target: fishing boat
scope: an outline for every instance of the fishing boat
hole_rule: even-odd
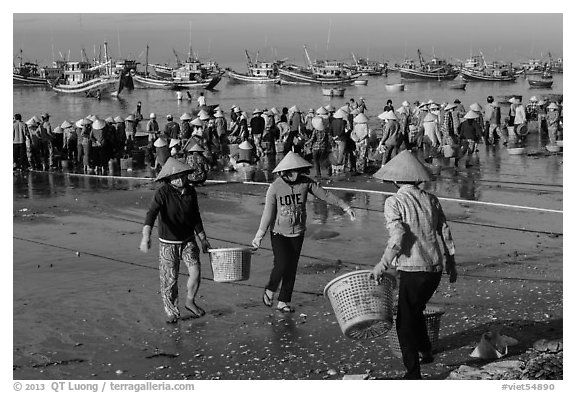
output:
[[[322,92],[324,96],[337,97],[343,97],[346,89],[342,87],[334,87],[330,88],[322,88]]]
[[[201,74],[204,79],[208,79],[215,76],[221,76],[225,73],[214,60],[202,61],[196,56],[193,57],[193,52],[190,46],[186,62],[181,61],[177,51],[173,48],[173,52],[176,59],[176,64],[174,68],[168,65],[153,64],[153,63],[147,64],[147,66],[151,67],[159,78],[169,79],[173,77],[176,72],[183,67],[188,68],[188,69]],[[189,66],[186,66],[187,62]]]
[[[439,59],[434,56],[429,62],[425,61],[420,50],[417,50],[419,61],[419,66],[411,59],[406,59],[399,68],[401,78],[413,80],[452,80],[458,75],[458,71],[444,60]]]
[[[308,65],[304,68],[293,64],[281,66],[279,69],[280,78],[284,81],[305,82],[312,84],[329,85],[344,85],[351,84],[359,78],[362,74],[358,73],[351,74],[346,71],[343,62],[332,60],[317,60],[314,62],[311,61],[306,47],[304,44],[304,50]]]
[[[498,62],[493,62],[489,64],[485,61],[483,54],[469,58],[464,65],[460,68],[460,72],[464,80],[469,81],[488,81],[493,82],[497,81],[504,82],[513,82],[517,79],[515,73],[511,65]]]
[[[354,60],[355,64],[349,67],[351,69],[355,72],[359,73],[363,76],[379,76],[383,74],[383,70],[379,63],[371,61],[367,59],[360,58],[356,58],[355,53],[351,53]]]
[[[404,91],[405,87],[406,86],[402,83],[398,83],[394,84],[386,84],[385,87],[386,91],[391,92],[397,92]]]
[[[239,73],[232,70],[228,70],[228,76],[230,80],[234,82],[262,84],[275,84],[280,82],[280,78],[278,74],[278,66],[277,62],[265,61],[259,61],[258,56],[259,52],[257,52],[255,61],[253,62],[247,50],[244,51],[247,59],[247,63],[248,73]]]
[[[536,59],[532,58],[534,59],[530,59],[526,62],[520,64],[520,66],[523,71],[525,75],[538,75],[545,71],[545,66],[542,61],[543,60]]]
[[[447,88],[454,89],[465,90],[467,85],[467,82],[465,81],[457,81],[453,82],[449,82],[447,86],[449,87]]]
[[[563,58],[559,58],[555,59],[552,57],[551,52],[548,52],[549,60],[548,66],[551,72],[559,73],[563,73]]]
[[[16,56],[19,60],[18,64],[13,64],[13,86],[47,86],[48,84],[49,75],[41,73],[42,69],[35,63],[23,60],[23,52],[21,48]],[[54,79],[58,77],[58,74]]]
[[[69,61],[64,65],[63,76],[54,81],[49,81],[49,84],[54,92],[68,94],[81,94],[92,97],[99,97],[103,94],[110,93],[117,96],[122,88],[120,81],[122,76],[112,72],[112,62],[107,53],[107,45],[105,41],[104,46],[104,62],[93,65],[86,60],[82,61]]]
[[[366,79],[359,79],[353,82],[354,85],[362,85],[366,86],[368,84],[368,80]]]
[[[529,86],[532,88],[552,88],[553,80],[530,79],[528,79],[528,80]]]
[[[146,50],[146,66],[144,74],[135,73],[132,77],[137,88],[156,88],[176,90],[201,89],[211,90],[220,82],[221,78],[220,74],[210,76],[197,60],[190,57],[176,69],[171,70],[169,76],[165,77],[159,76],[157,68],[153,66],[152,67],[157,75],[151,75],[148,71],[148,52],[149,48],[147,45]]]

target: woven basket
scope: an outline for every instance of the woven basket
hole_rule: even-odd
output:
[[[381,284],[377,285],[370,277],[371,270],[362,270],[345,274],[329,282],[324,289],[324,295],[329,298],[339,325],[344,335],[353,339],[368,339],[386,334],[391,329],[393,321],[393,289],[395,285],[395,277],[385,274]]]
[[[437,350],[441,317],[445,312],[438,307],[432,306],[428,306],[424,311],[424,315],[428,334],[433,351]],[[388,342],[391,350],[394,355],[400,358],[402,357],[401,350],[395,325],[389,332],[387,336]]]
[[[251,166],[241,166],[237,168],[237,171],[240,176],[241,180],[246,181],[252,181],[254,178],[254,174],[255,176],[256,169],[254,166],[250,165]]]
[[[561,146],[557,145],[546,145],[546,147],[545,147],[548,152],[555,153],[560,152],[561,148]]]
[[[213,249],[209,250],[210,259],[213,273],[213,278],[215,282],[231,282],[248,280],[250,275],[251,251],[249,248],[223,248],[219,249]]]

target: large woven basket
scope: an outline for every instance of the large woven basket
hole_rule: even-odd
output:
[[[427,306],[424,312],[425,321],[428,334],[432,347],[432,351],[436,351],[438,347],[439,330],[440,326],[441,317],[445,312],[438,307],[434,306]],[[400,345],[398,339],[396,327],[394,326],[388,333],[387,337],[390,348],[393,354],[401,359],[402,355]]]
[[[362,270],[345,274],[329,282],[324,289],[324,295],[329,298],[341,330],[345,336],[354,339],[366,339],[384,335],[391,329],[393,321],[393,290],[395,286],[395,277],[385,274],[379,286],[369,277],[371,270]]]
[[[210,249],[209,252],[213,275],[214,282],[230,282],[248,280],[250,275],[251,253],[250,248],[222,248],[220,249]]]

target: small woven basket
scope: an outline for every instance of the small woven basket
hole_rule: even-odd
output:
[[[445,312],[438,307],[432,306],[427,306],[424,312],[426,327],[433,351],[437,350],[441,317]],[[398,339],[396,327],[394,326],[388,333],[387,337],[390,348],[393,354],[401,359],[402,355],[400,345]]]
[[[341,330],[345,336],[354,339],[368,339],[386,334],[391,329],[393,321],[393,289],[395,285],[395,277],[385,274],[379,286],[369,277],[371,270],[362,270],[345,274],[329,282],[324,289],[324,296],[329,298]]]
[[[219,249],[210,249],[209,252],[214,282],[231,282],[248,280],[250,275],[251,256],[251,252],[250,248],[223,248]]]

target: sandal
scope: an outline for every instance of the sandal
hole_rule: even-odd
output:
[[[276,310],[281,312],[284,313],[291,313],[295,311],[296,310],[292,307],[288,305],[285,305],[281,307],[277,307]]]
[[[263,296],[263,302],[267,307],[271,307],[273,304],[273,295],[271,296],[268,295],[268,292],[265,288]]]

